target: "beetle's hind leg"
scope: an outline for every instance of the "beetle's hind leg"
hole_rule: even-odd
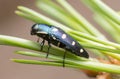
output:
[[[66,45],[64,49],[65,49],[65,51],[63,57],[63,67],[65,67],[65,60],[68,48]]]

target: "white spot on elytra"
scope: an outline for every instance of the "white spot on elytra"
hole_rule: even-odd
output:
[[[52,32],[53,31],[58,31],[58,29],[57,28],[53,28]]]
[[[75,41],[73,41],[72,43],[73,47],[75,45]]]
[[[63,34],[62,37],[62,39],[65,39],[66,38],[66,34]]]
[[[84,52],[84,50],[82,49],[80,49],[80,53]]]

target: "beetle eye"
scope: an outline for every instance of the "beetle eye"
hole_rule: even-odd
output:
[[[37,33],[38,29],[38,24],[34,24],[31,29],[31,35],[35,35]]]

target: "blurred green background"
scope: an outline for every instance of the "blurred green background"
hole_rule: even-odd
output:
[[[40,66],[32,65],[27,65],[15,63],[9,60],[12,58],[26,58],[30,59],[32,58],[28,57],[17,55],[13,53],[16,50],[24,50],[24,49],[12,47],[4,46],[0,46],[0,79],[90,79],[83,73],[79,71],[81,70],[76,70],[67,68],[57,67]],[[31,27],[34,23],[25,19],[14,14],[14,10],[15,11],[17,6],[19,5],[23,5],[25,6],[33,9],[40,12],[35,6],[35,0],[29,0],[25,1],[21,0],[0,0],[0,34],[14,36],[23,38],[35,41],[37,40],[37,37],[33,36],[30,35],[30,29]],[[90,10],[79,1],[81,0],[68,0],[70,3],[72,5],[86,18],[93,24],[102,32],[105,33],[108,38],[110,37],[94,22],[92,18],[92,14]],[[114,9],[114,10],[119,11],[120,9],[119,4],[120,6],[120,1],[118,0],[103,0],[104,2]]]

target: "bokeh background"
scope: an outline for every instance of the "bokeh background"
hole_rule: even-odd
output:
[[[32,58],[19,55],[17,55],[13,52],[16,50],[25,50],[25,49],[13,47],[5,46],[0,46],[0,79],[89,79],[86,75],[79,70],[77,70],[69,68],[55,67],[46,66],[36,65],[30,65],[14,63],[15,62],[10,61],[10,59],[15,58],[19,58],[34,59]],[[14,12],[15,11],[17,6],[19,5],[23,5],[25,6],[33,9],[40,12],[35,6],[35,0],[0,0],[0,34],[14,36],[31,40],[36,41],[37,39],[37,37],[31,36],[30,33],[30,29],[31,27],[34,23],[31,21],[25,19],[16,15]],[[72,5],[87,19],[93,24],[102,32],[109,38],[110,36],[105,32],[93,21],[92,16],[92,12],[81,3],[80,0],[68,0],[70,3]],[[115,10],[118,11],[120,10],[120,0],[103,0],[103,1]]]

